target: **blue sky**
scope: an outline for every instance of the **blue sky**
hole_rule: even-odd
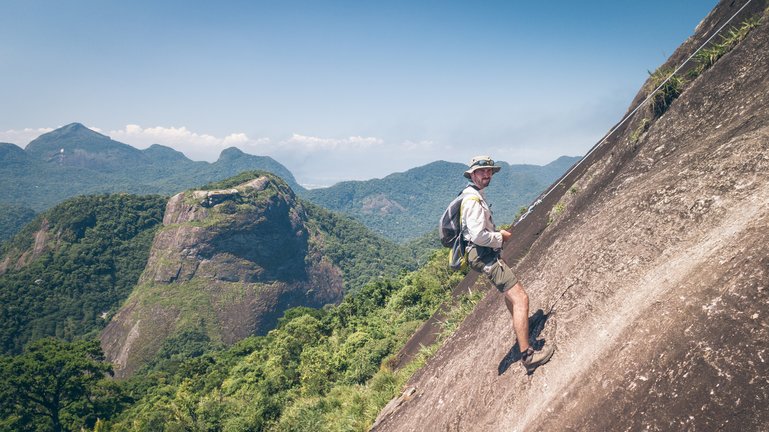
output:
[[[117,140],[143,149],[155,142],[173,147],[195,160],[215,161],[222,149],[233,145],[251,154],[271,156],[291,169],[301,184],[312,186],[329,185],[341,180],[381,177],[438,160],[465,162],[475,154],[487,154],[509,163],[545,164],[562,155],[583,155],[624,113],[650,71],[660,66],[716,4],[716,0],[585,1],[524,2],[520,1],[218,1],[0,0],[0,140],[23,146],[43,132],[77,121]]]

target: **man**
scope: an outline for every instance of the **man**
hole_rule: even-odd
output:
[[[486,275],[495,286],[504,296],[505,303],[512,317],[513,326],[521,354],[522,363],[528,373],[532,373],[537,367],[548,362],[554,351],[554,347],[551,343],[536,352],[529,342],[529,324],[528,320],[529,304],[528,295],[510,268],[500,258],[503,243],[511,238],[512,234],[505,230],[497,230],[492,220],[492,214],[483,190],[489,185],[493,174],[502,168],[495,165],[493,160],[487,156],[477,156],[471,159],[468,170],[463,175],[472,181],[463,192],[464,198],[461,207],[462,234],[469,244],[467,253],[468,263],[471,268]]]

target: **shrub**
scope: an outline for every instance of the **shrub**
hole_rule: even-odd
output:
[[[667,67],[659,69],[653,73],[650,73],[650,80],[648,85],[650,90],[655,92],[651,100],[651,107],[654,118],[659,118],[664,114],[675,99],[682,93],[687,82],[682,76],[672,74],[673,70]]]

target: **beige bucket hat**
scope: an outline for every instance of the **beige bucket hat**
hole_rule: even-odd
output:
[[[495,165],[495,162],[488,156],[476,156],[472,158],[469,164],[469,168],[464,172],[464,176],[469,179],[471,177],[471,173],[478,169],[485,168],[491,168],[493,173],[498,172],[502,167]]]

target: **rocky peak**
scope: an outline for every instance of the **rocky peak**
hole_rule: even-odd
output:
[[[306,212],[286,183],[271,174],[262,173],[232,186],[226,184],[177,194],[168,201],[162,229],[156,234],[147,265],[133,294],[104,331],[101,341],[108,357],[116,363],[119,376],[127,375],[152,357],[167,338],[184,329],[191,322],[202,319],[209,338],[229,344],[249,335],[264,333],[273,326],[284,309],[300,305],[317,307],[340,300],[343,293],[341,272],[320,255],[311,239],[318,234],[308,228]]]

